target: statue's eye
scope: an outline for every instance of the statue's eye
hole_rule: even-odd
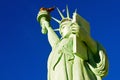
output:
[[[66,28],[64,27],[66,26],[62,26],[62,29]]]
[[[71,23],[70,26],[76,25],[75,24],[75,23]]]

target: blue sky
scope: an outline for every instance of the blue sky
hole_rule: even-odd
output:
[[[42,34],[40,30],[41,30],[40,26],[36,19],[37,15],[38,12],[40,7],[50,7],[55,6],[59,8],[61,10],[65,9],[66,5],[66,3],[69,7],[70,12],[71,16],[75,9],[77,8],[78,13],[88,21],[90,22],[91,30],[91,34],[93,38],[101,43],[106,49],[110,64],[108,76],[107,76],[102,80],[118,80],[119,78],[120,66],[119,56],[120,58],[119,48],[120,42],[119,44],[120,39],[119,34],[120,34],[119,30],[120,30],[120,4],[119,0],[17,0],[1,0],[0,3],[0,80],[47,80],[47,59],[49,54],[51,50],[51,48],[48,42],[47,37],[47,36]],[[61,18],[59,16],[56,9],[51,14],[51,16],[53,16],[59,19]],[[56,22],[52,21],[51,20],[53,28],[58,28],[58,24]]]

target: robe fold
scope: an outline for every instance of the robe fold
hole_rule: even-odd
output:
[[[82,48],[80,53],[75,54],[73,54],[73,43],[72,39],[64,38],[63,38],[52,50],[49,56],[48,61],[48,80],[102,80],[102,77],[106,75],[108,71],[108,60],[104,49],[98,42],[97,45],[97,52],[96,56],[86,45],[80,47]],[[85,60],[81,57],[76,54],[80,54],[83,53],[88,56],[88,60]],[[83,44],[85,43],[79,42]]]

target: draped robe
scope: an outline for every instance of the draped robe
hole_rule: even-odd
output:
[[[96,41],[97,47],[97,54],[95,55],[90,49],[87,45],[82,42],[79,43],[83,44],[79,46],[81,46],[81,52],[76,54],[73,53],[73,43],[72,39],[68,38],[62,38],[60,42],[55,45],[55,46],[52,50],[49,56],[48,61],[48,80],[102,80],[102,77],[106,75],[108,71],[108,62],[106,54],[104,48],[97,42]],[[82,54],[80,53],[86,54],[88,58],[89,59],[85,60],[81,57],[80,58],[79,54]]]

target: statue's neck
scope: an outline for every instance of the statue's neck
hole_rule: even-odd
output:
[[[65,39],[63,40],[68,40],[72,38],[73,38],[73,34],[71,34],[71,35],[63,37],[61,37],[61,40]]]

